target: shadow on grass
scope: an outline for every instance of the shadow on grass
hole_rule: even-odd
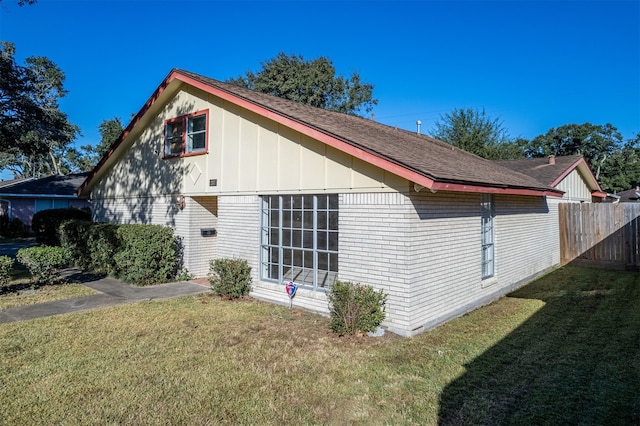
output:
[[[439,425],[548,424],[623,425],[640,424],[640,275],[632,272],[603,271],[583,268],[566,267],[552,273],[529,285],[512,293],[507,297],[543,300],[545,305],[517,329],[489,350],[466,365],[466,373],[448,385],[440,397]]]

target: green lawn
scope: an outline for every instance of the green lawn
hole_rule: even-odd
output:
[[[340,338],[328,332],[328,318],[256,301],[225,302],[209,295],[129,305],[24,322],[0,325],[0,402],[3,424],[496,424],[638,425],[640,421],[640,274],[564,267],[488,306],[413,338],[402,338],[388,334],[381,338]]]

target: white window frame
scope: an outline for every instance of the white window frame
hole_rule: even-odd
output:
[[[495,276],[495,222],[494,199],[493,194],[481,194],[481,276],[483,280],[491,278]]]
[[[329,290],[338,277],[338,194],[304,195],[266,195],[261,197],[261,237],[260,276],[261,280],[285,284],[291,281],[300,287],[320,291]]]

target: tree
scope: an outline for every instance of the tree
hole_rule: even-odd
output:
[[[324,56],[307,62],[302,56],[279,53],[276,57],[261,63],[262,69],[257,72],[247,71],[246,75],[226,80],[230,83],[253,90],[329,110],[356,115],[362,112],[369,113],[378,102],[372,95],[374,86],[361,81],[359,74],[354,73],[348,78],[335,75],[335,69],[331,61]]]
[[[608,123],[604,125],[594,125],[589,123],[569,124],[550,129],[546,134],[535,137],[526,149],[527,156],[536,157],[553,155],[557,156],[572,155],[583,155],[598,180],[606,165],[605,163],[615,151],[622,149],[623,141],[621,135],[615,127]]]
[[[44,57],[28,57],[24,66],[17,64],[14,58],[15,51],[14,44],[7,42],[0,42],[0,151],[2,155],[0,167],[12,170],[18,176],[40,176],[44,174],[63,174],[60,160],[71,141],[79,134],[79,128],[68,121],[66,114],[59,110],[58,100],[67,94],[64,88],[64,73],[50,60]]]
[[[640,185],[640,134],[637,134],[635,139],[631,139],[626,141],[621,149],[615,150],[607,161],[606,167],[603,171],[600,177],[601,186],[606,190],[610,192],[617,192],[633,188]]]
[[[507,132],[499,119],[493,119],[487,115],[484,109],[480,110],[469,108],[461,108],[440,116],[439,120],[435,122],[432,136],[447,143],[482,157],[493,160],[523,158],[523,140],[511,141]]]
[[[78,169],[82,171],[88,171],[92,170],[120,136],[124,129],[119,117],[114,117],[113,119],[103,120],[98,127],[101,139],[97,146],[87,145],[81,146],[81,152],[77,151],[70,153],[75,156],[74,161]]]

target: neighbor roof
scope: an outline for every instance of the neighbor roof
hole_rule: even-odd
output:
[[[109,156],[114,154],[128,135],[168,87],[177,92],[180,85],[170,85],[176,81],[192,86],[289,127],[340,150],[432,190],[444,190],[532,195],[549,195],[561,197],[563,192],[538,181],[534,178],[502,166],[427,136],[399,129],[357,116],[334,112],[246,89],[183,70],[174,69],[163,82],[95,169],[79,191],[87,191],[102,173]]]
[[[45,197],[76,198],[78,189],[89,175],[89,173],[79,173],[77,174],[71,174],[63,176],[50,176],[38,179],[29,179],[4,187],[0,187],[0,196],[29,197],[41,198]]]
[[[579,155],[572,155],[570,156],[559,156],[532,158],[513,160],[496,161],[496,163],[508,168],[528,175],[545,185],[552,187],[556,187],[570,172],[577,168],[582,174],[589,188],[592,192],[592,195],[605,198],[605,195],[583,156]]]
[[[27,180],[31,180],[34,178],[28,178],[20,177],[22,178],[17,178],[8,180],[4,180],[0,181],[0,188],[5,188],[16,184]]]
[[[619,192],[615,195],[619,196],[620,203],[621,202],[636,202],[640,201],[640,186],[635,188]]]

